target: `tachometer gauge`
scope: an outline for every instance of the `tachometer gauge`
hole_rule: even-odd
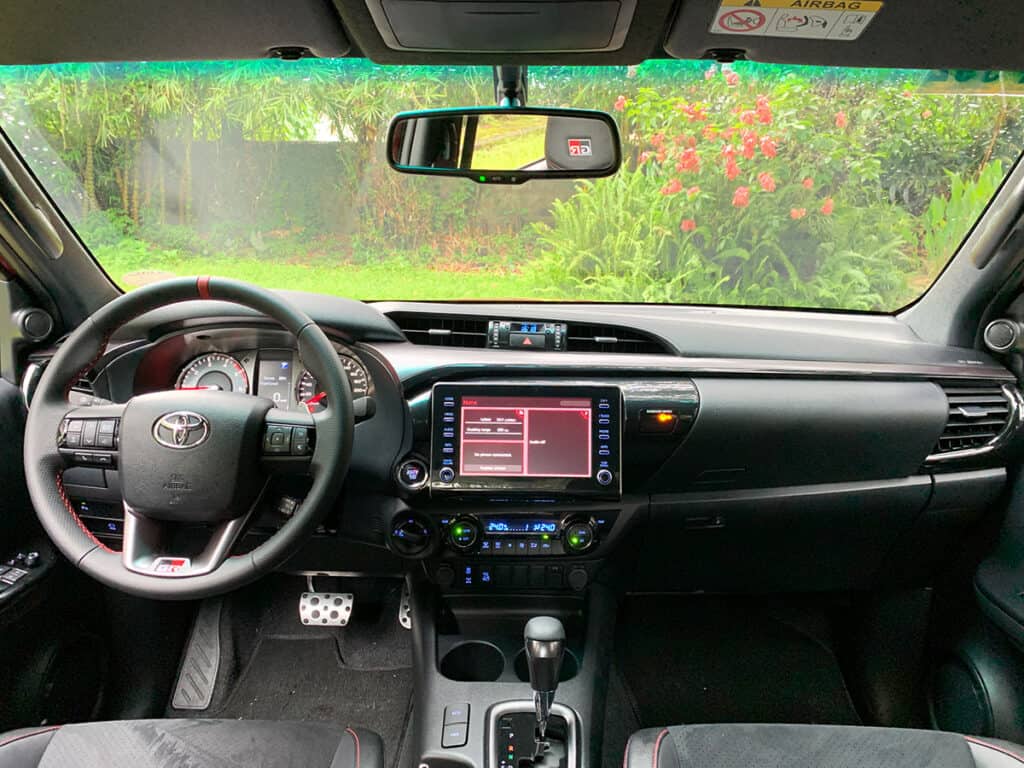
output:
[[[312,412],[320,411],[328,405],[314,376],[307,370],[302,373],[296,387],[296,399],[301,406]],[[357,360],[349,356],[339,355],[339,359],[347,374],[353,398],[358,398],[367,396],[369,392],[369,374],[365,367]]]
[[[232,356],[222,353],[208,353],[197,358],[181,371],[176,384],[176,389],[211,389],[232,392],[249,393],[249,378],[241,363]]]

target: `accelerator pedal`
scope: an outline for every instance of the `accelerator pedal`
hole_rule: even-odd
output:
[[[206,710],[211,703],[220,662],[220,620],[223,602],[219,599],[207,599],[202,602],[195,620],[175,687],[172,702],[172,708],[182,710]]]
[[[407,630],[412,630],[412,624],[411,605],[410,592],[408,582],[406,582],[403,587],[400,600],[398,615],[398,619],[401,627]]]

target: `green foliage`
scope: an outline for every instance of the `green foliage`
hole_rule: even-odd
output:
[[[921,217],[922,232],[921,241],[928,261],[932,268],[938,270],[951,258],[970,229],[995,195],[1002,184],[1005,176],[1001,162],[997,160],[984,168],[976,180],[966,180],[957,174],[947,171],[950,186],[948,197],[934,196]]]

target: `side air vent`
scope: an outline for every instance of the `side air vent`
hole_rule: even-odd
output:
[[[567,334],[567,349],[572,352],[596,352],[636,354],[673,354],[672,350],[662,341],[651,335],[635,330],[614,326],[578,323],[569,323]]]
[[[408,340],[414,344],[451,347],[485,348],[486,344],[488,324],[487,320],[471,316],[445,315],[424,315],[408,313],[394,313],[389,316],[399,327]]]
[[[968,457],[992,450],[998,446],[1020,419],[1019,394],[1009,386],[979,383],[966,385],[952,384],[942,386],[948,401],[948,413],[946,426],[929,460],[942,461]]]

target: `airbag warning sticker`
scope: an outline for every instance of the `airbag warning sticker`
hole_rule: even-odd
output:
[[[720,34],[763,36],[851,41],[859,37],[883,6],[883,2],[875,0],[722,0],[709,32]]]

